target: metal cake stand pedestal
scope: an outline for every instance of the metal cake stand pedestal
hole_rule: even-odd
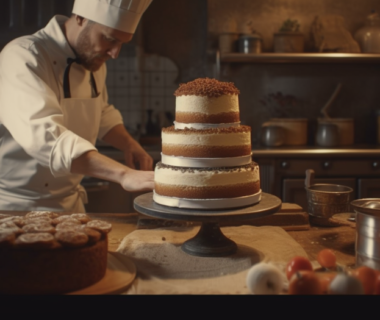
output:
[[[233,254],[237,251],[237,244],[223,235],[219,226],[219,222],[234,222],[258,218],[276,213],[281,207],[281,200],[275,196],[266,193],[262,193],[261,202],[246,207],[224,210],[211,210],[185,209],[160,205],[153,201],[153,192],[137,196],[134,201],[134,208],[140,213],[157,218],[176,220],[201,222],[201,226],[199,232],[192,238],[183,243],[182,250],[190,255],[209,257],[216,257],[227,256]]]

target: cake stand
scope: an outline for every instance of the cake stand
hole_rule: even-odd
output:
[[[166,206],[158,204],[153,200],[153,191],[139,196],[134,201],[134,208],[140,213],[157,218],[175,220],[201,222],[201,226],[199,232],[192,238],[183,243],[181,248],[186,253],[197,256],[210,257],[216,257],[227,256],[233,254],[237,251],[237,246],[235,242],[227,238],[221,231],[219,224],[221,222],[234,222],[258,218],[272,214],[278,211],[281,207],[281,200],[275,196],[266,193],[262,193],[260,202],[252,205],[240,208],[224,210],[210,210],[188,209],[179,208]]]

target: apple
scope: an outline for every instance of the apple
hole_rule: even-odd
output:
[[[374,286],[374,290],[373,294],[378,295],[380,295],[380,271],[376,270],[375,269],[376,274],[376,278]]]
[[[336,263],[336,256],[334,252],[330,249],[324,249],[320,251],[317,256],[317,260],[321,266],[325,268],[332,269],[336,268],[337,264]]]
[[[306,258],[301,256],[295,256],[295,257],[291,259],[288,263],[286,267],[286,275],[288,280],[290,280],[294,273],[301,270],[307,270],[312,271],[313,269],[311,262]]]
[[[325,295],[328,291],[328,289],[331,282],[335,277],[338,273],[335,271],[318,271],[318,269],[316,270],[314,270],[315,275],[317,276],[322,287],[322,291]]]
[[[314,271],[306,270],[301,270],[295,272],[291,278],[289,284],[288,293],[291,295],[318,295],[323,293],[323,288],[321,283],[318,277]]]
[[[365,294],[369,295],[374,294],[377,277],[377,272],[373,269],[367,266],[360,266],[352,271],[351,274],[355,277],[359,279],[362,284],[364,290],[364,294]]]

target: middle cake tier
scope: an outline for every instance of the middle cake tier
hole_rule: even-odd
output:
[[[187,128],[183,129],[177,129],[173,126],[162,129],[162,153],[166,155],[199,158],[208,158],[237,157],[249,155],[251,154],[251,127],[249,126],[242,125],[237,127],[198,129]]]

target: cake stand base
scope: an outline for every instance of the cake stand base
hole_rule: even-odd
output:
[[[187,209],[170,207],[158,204],[153,199],[153,192],[137,196],[134,201],[134,208],[140,213],[157,218],[173,220],[194,221],[202,223],[200,229],[196,235],[182,244],[182,250],[187,253],[192,255],[206,257],[217,257],[228,256],[237,252],[237,244],[223,235],[218,222],[232,222],[243,221],[258,218],[272,214],[278,211],[281,207],[281,200],[275,196],[268,194],[262,192],[261,202],[245,207],[236,209],[212,210]]]
[[[201,227],[199,231],[196,236],[184,242],[181,248],[185,252],[189,254],[197,256],[210,257],[216,257],[230,255],[236,253],[237,249],[236,243],[224,236],[220,229],[219,225],[216,223],[202,223]]]

